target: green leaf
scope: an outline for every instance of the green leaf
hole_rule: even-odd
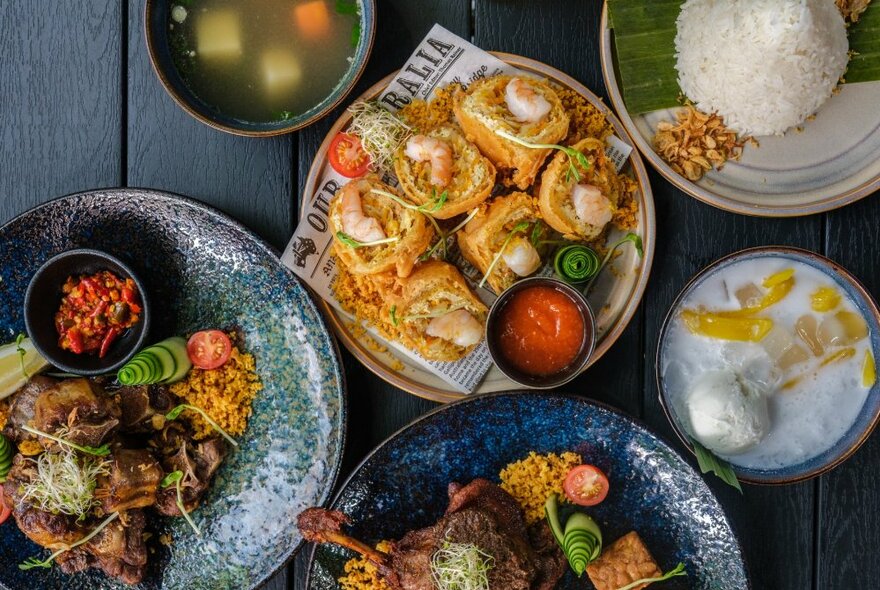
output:
[[[202,409],[196,406],[188,404],[180,404],[165,415],[165,418],[170,421],[177,419],[184,410],[194,411],[198,413],[209,423],[211,427],[224,437],[229,443],[236,447],[239,445],[229,434]]]
[[[358,15],[358,6],[356,0],[336,0],[335,5],[335,10],[337,14],[344,15]]]
[[[742,493],[742,489],[735,473],[729,463],[719,458],[701,444],[694,439],[690,438],[692,444],[702,473],[712,472],[722,480]]]
[[[639,588],[657,582],[665,581],[673,577],[682,576],[688,576],[683,563],[678,563],[678,565],[673,569],[659,577],[640,579],[618,589],[619,590],[631,590],[635,588]]]
[[[102,457],[110,454],[110,448],[109,443],[96,447],[80,445],[74,443],[58,436],[47,433],[27,425],[21,425],[21,429],[36,435],[53,441],[90,455]]]
[[[182,480],[184,473],[179,470],[171,472],[164,477],[160,485],[163,489],[175,484]]]

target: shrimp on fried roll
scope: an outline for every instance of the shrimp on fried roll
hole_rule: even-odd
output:
[[[578,240],[593,240],[599,236],[612,218],[623,190],[622,182],[613,164],[605,155],[605,146],[602,141],[587,137],[571,147],[585,155],[590,164],[587,169],[576,163],[572,164],[564,152],[556,155],[543,174],[538,195],[540,211],[546,223],[569,239]],[[577,175],[570,172],[571,165],[577,166]]]
[[[533,144],[555,144],[567,136],[570,118],[557,94],[547,82],[524,76],[497,75],[474,82],[467,90],[456,93],[453,108],[456,119],[468,138],[500,169],[512,171],[512,182],[522,190],[532,185],[540,169],[551,150],[545,147],[538,148],[524,146],[522,142]]]
[[[383,183],[373,174],[352,181],[342,187],[331,200],[329,212],[329,226],[335,241],[335,253],[342,264],[355,274],[374,274],[394,269],[399,277],[409,277],[419,256],[427,249],[433,238],[435,232],[423,213],[404,206],[396,200],[405,201],[395,189]]]
[[[475,145],[468,141],[457,127],[450,125],[442,125],[423,135],[412,136],[399,149],[395,157],[394,168],[402,189],[413,202],[428,207],[431,215],[439,219],[448,219],[472,209],[488,198],[495,184],[496,169],[489,160],[482,155]]]
[[[441,261],[431,261],[419,266],[403,283],[402,295],[389,309],[389,314],[399,329],[402,342],[428,360],[453,361],[461,359],[473,350],[483,338],[488,309],[470,289],[464,278],[455,266]]]
[[[483,273],[481,284],[488,283],[495,293],[499,294],[512,285],[518,278],[531,275],[542,266],[540,255],[531,238],[539,219],[538,209],[534,199],[526,193],[515,192],[508,195],[495,198],[482,210],[457,234],[459,246],[463,256]]]

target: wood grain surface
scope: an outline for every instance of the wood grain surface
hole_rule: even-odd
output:
[[[119,185],[157,188],[191,196],[228,212],[280,250],[293,231],[303,183],[316,150],[339,111],[301,132],[271,139],[239,138],[208,128],[184,113],[163,90],[149,64],[143,34],[143,0],[91,0],[87,5],[59,0],[5,0],[0,15],[0,114],[3,155],[0,164],[0,224],[50,198],[86,189]],[[855,272],[875,294],[880,288],[877,251],[880,205],[874,197],[827,215],[785,220],[754,219],[725,213],[691,199],[651,172],[657,211],[658,243],[652,276],[643,306],[616,345],[600,362],[564,390],[598,399],[636,415],[680,449],[658,403],[654,364],[659,329],[671,302],[690,277],[713,260],[747,246],[789,244],[824,253]],[[878,588],[880,561],[872,558],[880,542],[880,489],[873,474],[880,460],[880,444],[874,436],[847,464],[813,481],[782,488],[745,487],[743,495],[709,478],[741,539],[756,590]],[[565,71],[605,98],[597,45],[601,1],[595,0],[378,0],[378,31],[372,58],[355,94],[399,67],[435,21],[486,49],[515,53],[540,60]],[[341,481],[376,444],[436,405],[409,395],[384,383],[343,352],[349,395],[350,420]],[[268,584],[267,588],[304,590],[308,552],[304,552]]]

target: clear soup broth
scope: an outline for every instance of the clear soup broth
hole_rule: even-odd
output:
[[[360,8],[357,0],[180,0],[172,3],[169,19],[169,41],[175,65],[184,82],[193,94],[210,107],[223,115],[250,122],[266,122],[290,119],[313,108],[329,95],[349,70],[360,36]]]

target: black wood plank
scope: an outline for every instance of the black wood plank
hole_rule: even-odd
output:
[[[647,353],[645,363],[645,420],[691,459],[689,454],[675,438],[658,402],[654,363],[661,324],[673,300],[691,276],[716,259],[745,247],[775,244],[793,245],[815,250],[821,249],[821,217],[779,220],[749,218],[723,212],[690,198],[652,173],[660,232],[652,277],[645,300]],[[800,590],[810,587],[812,580],[814,486],[813,482],[780,488],[745,486],[743,497],[713,476],[707,476],[707,480],[723,504],[742,543],[756,590],[766,588]]]
[[[187,195],[219,208],[254,230],[278,249],[283,248],[293,229],[295,172],[292,168],[294,139],[289,135],[272,138],[254,138],[238,137],[215,130],[197,121],[176,105],[161,85],[150,64],[143,31],[143,1],[129,0],[128,53],[128,116],[127,169],[128,185],[162,189]]]
[[[815,553],[818,558],[814,588],[843,588],[876,587],[880,578],[880,561],[868,558],[872,548],[880,545],[880,516],[875,508],[880,500],[880,489],[877,485],[876,467],[880,462],[880,440],[875,433],[852,458],[819,481],[819,517]],[[880,204],[876,194],[858,203],[832,213],[827,216],[826,254],[855,274],[875,297],[880,296],[880,269],[877,265],[877,241],[880,224]]]
[[[0,11],[0,97],[0,135],[4,147],[0,167],[0,224],[30,208],[54,197],[91,188],[117,185],[120,181],[121,109],[120,79],[121,73],[121,8],[115,0],[94,0],[86,10],[80,3],[6,0]]]
[[[348,105],[367,88],[388,74],[400,68],[432,26],[437,23],[466,38],[470,38],[470,0],[436,0],[413,2],[405,0],[377,0],[378,15],[376,39],[371,57],[363,76],[350,97],[334,113],[298,134],[298,177],[297,204],[302,195],[305,179],[315,154],[328,129]],[[388,436],[420,415],[437,406],[433,403],[415,397],[387,384],[364,367],[346,351],[342,351],[348,384],[349,420],[346,447],[338,487],[368,452]],[[293,565],[292,588],[302,590],[306,588],[305,582],[310,548],[298,555]]]

